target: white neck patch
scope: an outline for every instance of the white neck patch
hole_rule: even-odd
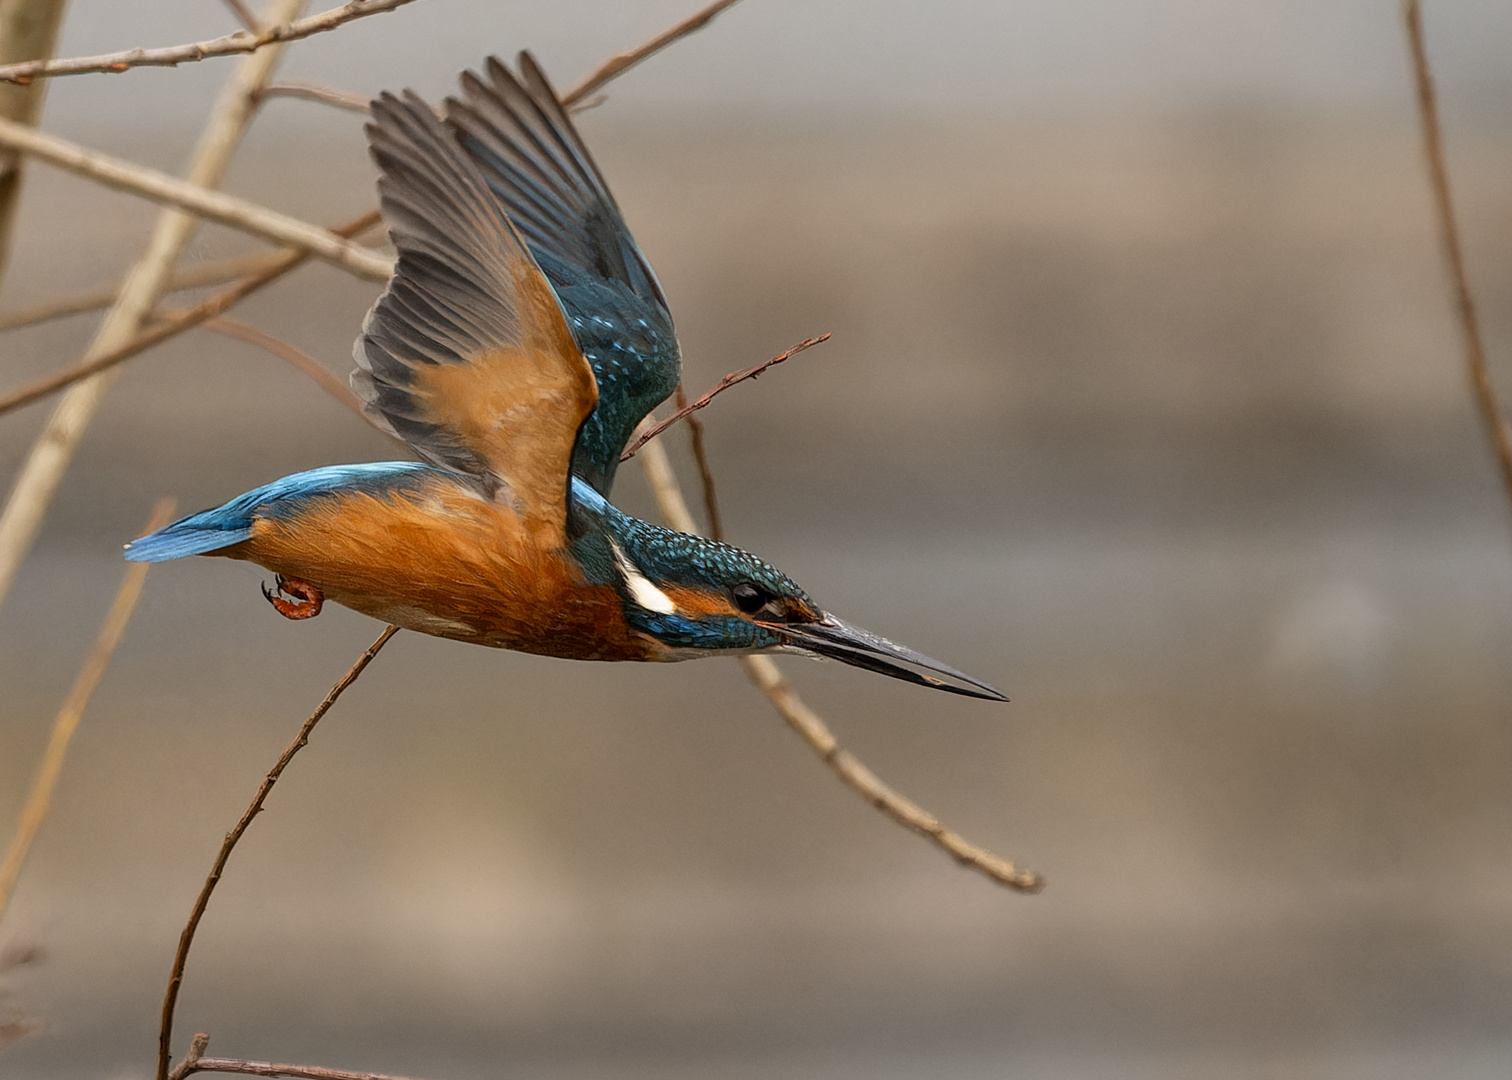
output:
[[[616,564],[635,602],[647,610],[663,614],[670,614],[676,612],[676,606],[673,600],[648,580],[613,539],[609,537],[608,541]]]

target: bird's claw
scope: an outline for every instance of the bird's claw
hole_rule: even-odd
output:
[[[276,589],[270,589],[265,582],[262,586],[263,595],[278,613],[291,620],[301,620],[315,617],[321,612],[324,600],[323,594],[317,585],[303,579],[281,575],[276,575]],[[294,598],[285,600],[285,596]]]

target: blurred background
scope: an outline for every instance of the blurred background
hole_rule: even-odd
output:
[[[782,566],[830,610],[1004,686],[1007,707],[935,694],[837,665],[786,662],[795,683],[866,762],[967,836],[1047,874],[1041,896],[1015,896],[962,869],[843,790],[729,664],[578,666],[401,634],[326,720],[234,857],[191,956],[177,1031],[213,1031],[212,1053],[451,1078],[1505,1077],[1512,1058],[1512,533],[1491,457],[1470,402],[1432,224],[1397,5],[1379,0],[1269,3],[749,1],[616,83],[580,124],[674,304],[691,390],[828,329],[835,337],[705,412],[730,538]],[[289,624],[262,602],[256,567],[204,559],[154,569],[136,620],[84,723],[0,942],[47,949],[45,962],[0,975],[4,1000],[47,1026],[0,1055],[0,1074],[19,1080],[150,1076],[158,1007],[179,929],[221,838],[299,722],[379,628],[341,609]],[[390,445],[276,359],[202,331],[133,361],[89,436],[0,618],[0,832],[8,833],[53,716],[123,573],[119,552],[163,492],[196,510],[303,467],[392,456]],[[695,7],[668,2],[429,0],[290,48],[281,75],[364,92],[409,86],[439,98],[464,66],[529,46],[562,87]],[[1429,2],[1426,14],[1466,244],[1497,378],[1512,388],[1512,10],[1497,2]],[[139,250],[156,210],[46,169],[33,170],[0,309],[114,281]],[[358,117],[302,101],[268,103],[226,186],[316,222],[346,219],[374,200]],[[43,125],[99,148],[179,171],[230,61],[57,81]],[[313,265],[239,309],[342,373],[374,287]],[[208,0],[72,0],[62,55],[184,41],[230,32],[227,9]],[[77,357],[95,326],[87,315],[4,337],[4,387]],[[50,408],[0,419],[0,474],[12,475]],[[206,228],[192,261],[252,249],[247,239]],[[616,493],[630,512],[655,514],[633,467]],[[691,493],[684,433],[667,436]]]

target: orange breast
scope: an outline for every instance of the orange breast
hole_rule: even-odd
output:
[[[314,498],[296,515],[258,520],[251,539],[217,553],[315,583],[329,599],[363,613],[419,632],[485,645],[574,659],[651,660],[663,651],[659,644],[630,631],[624,624],[620,599],[613,589],[588,583],[568,551],[539,542],[540,531],[526,529],[514,512],[457,483],[439,477],[423,489],[379,495],[351,492]]]

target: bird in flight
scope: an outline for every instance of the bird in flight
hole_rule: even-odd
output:
[[[973,697],[1007,700],[989,684],[830,616],[785,574],[740,548],[633,519],[607,501],[621,453],[638,424],[680,381],[680,354],[665,294],[627,228],[601,173],[537,63],[522,52],[518,76],[491,58],[482,73],[467,72],[440,114],[412,92],[375,99],[367,132],[383,214],[398,256],[393,277],[368,315],[356,344],[352,384],[371,423],[406,443],[421,460],[329,466],[284,477],[210,510],[189,516],[126,545],[127,560],[155,562],[202,554],[251,561],[275,573],[278,587],[263,592],[279,613],[298,620],[318,614],[325,599],[410,630],[477,644],[582,660],[673,661],[723,654],[790,652],[832,659],[915,683]]]

